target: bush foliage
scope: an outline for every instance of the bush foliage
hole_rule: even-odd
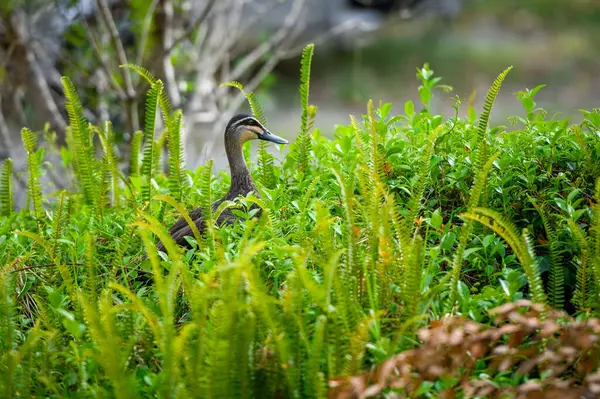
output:
[[[331,139],[312,127],[317,108],[309,103],[311,46],[303,53],[301,71],[302,122],[297,140],[277,158],[261,144],[256,161],[248,158],[260,194],[224,203],[212,213],[210,204],[227,192],[230,180],[224,171],[214,177],[211,162],[193,171],[184,169],[180,142],[181,112],[172,109],[161,82],[140,67],[126,65],[149,81],[144,130],[134,134],[129,158],[121,160],[110,124],[95,127],[85,120],[75,87],[64,77],[69,119],[68,148],[58,149],[53,142],[39,142],[36,133],[23,129],[23,139],[28,156],[29,202],[18,211],[12,202],[12,162],[5,162],[0,177],[0,387],[7,397],[310,397],[342,396],[345,378],[366,375],[387,359],[414,358],[438,348],[432,364],[411,364],[409,385],[386,383],[360,395],[408,392],[434,398],[451,390],[467,397],[484,388],[506,393],[518,386],[555,387],[562,381],[590,390],[598,382],[585,376],[596,371],[598,358],[583,354],[561,369],[549,358],[524,368],[498,367],[505,338],[516,355],[547,348],[562,350],[549,336],[568,326],[594,326],[588,347],[565,346],[566,350],[598,350],[597,321],[582,322],[599,314],[600,263],[600,110],[583,111],[583,120],[575,125],[536,107],[534,97],[542,86],[516,93],[525,110],[503,126],[487,127],[494,100],[510,70],[505,70],[492,85],[481,114],[455,97],[454,116],[436,115],[429,104],[439,90],[449,91],[426,65],[418,69],[420,106],[408,101],[396,116],[390,104],[368,104],[365,115],[350,118],[350,124],[336,127]],[[205,234],[189,237],[190,248],[182,251],[168,236],[166,227],[198,205],[207,211]],[[44,163],[44,151],[58,151],[72,172],[70,190],[45,194],[39,179],[50,166]],[[526,298],[534,302],[535,313],[522,316],[534,321],[513,327],[484,327],[494,322],[488,311]],[[452,348],[440,345],[444,326],[458,325],[471,338]],[[469,354],[475,363],[448,363],[443,359],[458,349],[463,357],[471,343],[482,350]],[[230,226],[214,226],[219,213],[228,207],[245,220]],[[266,120],[253,94],[244,92],[260,120]],[[556,317],[558,309],[572,314],[582,325]],[[163,154],[168,156],[168,174],[161,170]],[[165,243],[166,252],[156,251],[157,238]],[[255,219],[254,204],[264,211]],[[227,84],[244,90],[237,81]]]

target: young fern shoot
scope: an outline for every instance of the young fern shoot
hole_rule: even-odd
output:
[[[309,105],[308,101],[310,88],[310,79],[312,59],[314,52],[314,44],[308,44],[303,51],[301,61],[301,75],[300,96],[302,111],[300,132],[295,146],[294,157],[296,161],[298,170],[303,173],[306,173],[310,159],[310,154],[312,147],[311,137],[309,133],[312,128],[316,114],[316,108]]]
[[[13,178],[13,162],[11,158],[7,158],[2,166],[0,173],[0,216],[8,217],[13,213],[14,209]]]

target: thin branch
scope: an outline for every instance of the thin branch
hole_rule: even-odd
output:
[[[114,89],[120,101],[126,100],[127,96],[125,92],[119,83],[111,72],[108,64],[101,51],[95,36],[92,30],[87,22],[85,18],[81,18],[81,22],[83,22],[84,28],[94,51],[99,62],[100,66],[110,83],[112,88]]]
[[[172,47],[173,37],[173,24],[174,14],[172,0],[162,0],[162,9],[164,16],[164,21],[161,39],[162,39],[163,52],[162,65],[163,76],[166,90],[170,98],[174,108],[178,108],[181,103],[181,99],[173,65],[168,54],[168,48]]]
[[[234,68],[228,80],[237,80],[251,67],[268,53],[280,45],[294,28],[298,21],[305,2],[305,0],[294,0],[291,10],[286,17],[282,26],[268,41],[261,44],[243,58],[241,62]]]
[[[13,144],[10,135],[10,130],[6,122],[2,108],[2,93],[0,93],[0,144],[5,151],[6,149],[6,157],[10,156],[10,152],[13,148]],[[5,156],[1,152],[0,155]]]
[[[165,51],[165,56],[167,56],[180,44],[191,36],[200,26],[207,18],[216,2],[216,0],[208,0],[208,3],[202,11],[199,17],[187,28],[183,34],[176,39],[174,41]]]
[[[141,65],[143,61],[143,56],[148,38],[153,18],[156,8],[158,4],[158,0],[152,0],[152,1],[144,18],[141,31],[141,37],[139,43],[136,59],[136,64]]]
[[[343,34],[347,32],[355,30],[366,31],[370,31],[366,24],[360,21],[349,20],[341,23],[335,26],[319,35],[309,41],[317,46]],[[305,45],[303,45],[287,50],[280,55],[282,61],[283,60],[293,58],[302,53],[302,51]]]
[[[11,27],[19,44],[22,48],[25,54],[25,60],[30,72],[33,77],[33,83],[37,89],[37,94],[43,102],[47,112],[51,123],[57,131],[65,131],[67,125],[51,93],[51,91],[42,69],[29,43],[29,37],[26,28],[26,17],[21,11],[15,10],[11,17]]]
[[[121,39],[116,25],[106,0],[97,0],[97,4],[99,8],[102,19],[109,33],[111,40],[116,51],[116,53],[119,64],[123,65],[128,63],[126,53]],[[126,93],[128,97],[133,97],[135,93],[130,75],[126,69],[121,69],[126,88]]]
[[[103,21],[108,31],[115,49],[118,61],[120,65],[128,64],[126,53],[116,25],[106,0],[97,0],[97,4]],[[131,132],[139,130],[139,121],[137,109],[137,103],[135,99],[135,91],[129,71],[125,68],[122,68],[121,70],[125,85],[125,90],[127,97],[126,103],[127,103],[129,128]]]

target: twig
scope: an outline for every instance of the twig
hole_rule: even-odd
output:
[[[0,93],[0,144],[2,148],[6,150],[6,157],[10,156],[10,152],[13,148],[13,144],[10,135],[10,130],[6,122],[2,108],[2,93]],[[1,156],[5,155],[0,153]]]
[[[138,48],[136,59],[136,64],[141,65],[143,61],[143,56],[149,34],[150,29],[153,18],[154,13],[158,4],[158,0],[152,0],[152,1],[144,18],[141,31],[141,36]]]
[[[97,4],[103,21],[108,31],[115,49],[119,64],[123,65],[128,63],[126,53],[116,25],[106,0],[97,0]],[[131,132],[139,130],[139,121],[137,109],[137,103],[135,99],[135,91],[129,71],[125,68],[122,68],[121,70],[125,85],[125,90],[127,98],[126,101],[128,110],[129,128]]]
[[[209,0],[206,6],[202,11],[199,17],[187,28],[183,34],[173,41],[173,42],[165,51],[165,56],[168,57],[171,52],[180,44],[191,36],[200,26],[207,18],[216,2],[216,0]]]
[[[18,43],[22,48],[25,54],[25,60],[33,77],[33,83],[37,90],[37,94],[43,102],[45,108],[48,113],[48,118],[55,129],[64,132],[67,125],[51,93],[51,91],[42,69],[38,62],[29,42],[29,37],[26,30],[26,21],[24,13],[19,10],[15,10],[12,14],[10,24]]]
[[[261,44],[248,54],[241,61],[232,72],[228,80],[237,80],[250,68],[265,55],[280,45],[294,28],[298,21],[305,2],[305,0],[295,0],[292,4],[292,8],[286,17],[282,26],[269,40]]]
[[[164,21],[161,39],[163,48],[162,67],[165,87],[174,108],[178,108],[181,104],[181,100],[179,92],[174,68],[172,63],[168,54],[168,48],[172,47],[173,37],[173,5],[171,0],[162,0],[162,9],[164,16]]]
[[[106,76],[112,87],[115,91],[119,100],[124,101],[127,97],[125,92],[112,73],[111,74],[110,68],[101,51],[93,32],[90,27],[85,18],[81,18],[87,35],[90,42],[98,60],[101,68]]]

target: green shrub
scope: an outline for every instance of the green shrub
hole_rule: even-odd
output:
[[[403,113],[392,117],[392,104],[368,104],[367,113],[337,128],[330,139],[312,126],[316,108],[308,103],[311,46],[302,59],[302,123],[299,136],[279,164],[262,146],[254,176],[261,195],[243,198],[206,213],[207,234],[188,237],[192,248],[183,251],[168,238],[167,227],[188,210],[200,206],[207,208],[228,190],[228,176],[213,177],[212,161],[194,171],[184,171],[179,132],[182,113],[171,108],[160,82],[142,68],[128,65],[150,81],[144,131],[135,133],[130,160],[117,160],[110,125],[93,127],[83,119],[75,90],[65,77],[72,146],[62,154],[73,159],[74,190],[43,198],[40,180],[44,165],[33,131],[22,130],[28,156],[29,192],[34,212],[13,210],[10,161],[0,176],[0,266],[0,389],[11,397],[326,397],[331,378],[361,374],[401,351],[416,346],[416,330],[451,313],[489,324],[486,310],[522,298],[566,309],[582,318],[597,314],[600,285],[600,183],[595,182],[600,154],[600,110],[585,111],[583,123],[573,126],[534,107],[536,89],[518,94],[527,116],[511,118],[511,127],[486,127],[494,98],[509,70],[504,71],[493,85],[480,119],[470,107],[463,119],[459,99],[454,117],[434,114],[429,105],[436,89],[447,89],[427,66],[418,69],[423,110],[417,113],[412,102],[404,104]],[[247,221],[221,227],[213,225],[219,212],[230,206]],[[169,157],[169,174],[158,172],[156,162],[166,144]],[[165,121],[165,133],[156,139],[155,120],[160,111]],[[103,145],[102,157],[97,159],[93,137],[97,132]],[[257,116],[266,121],[252,93],[246,93]],[[257,204],[264,210],[258,220],[247,205]],[[167,253],[156,251],[156,238],[163,240]],[[129,165],[129,174],[117,169],[120,162]]]

